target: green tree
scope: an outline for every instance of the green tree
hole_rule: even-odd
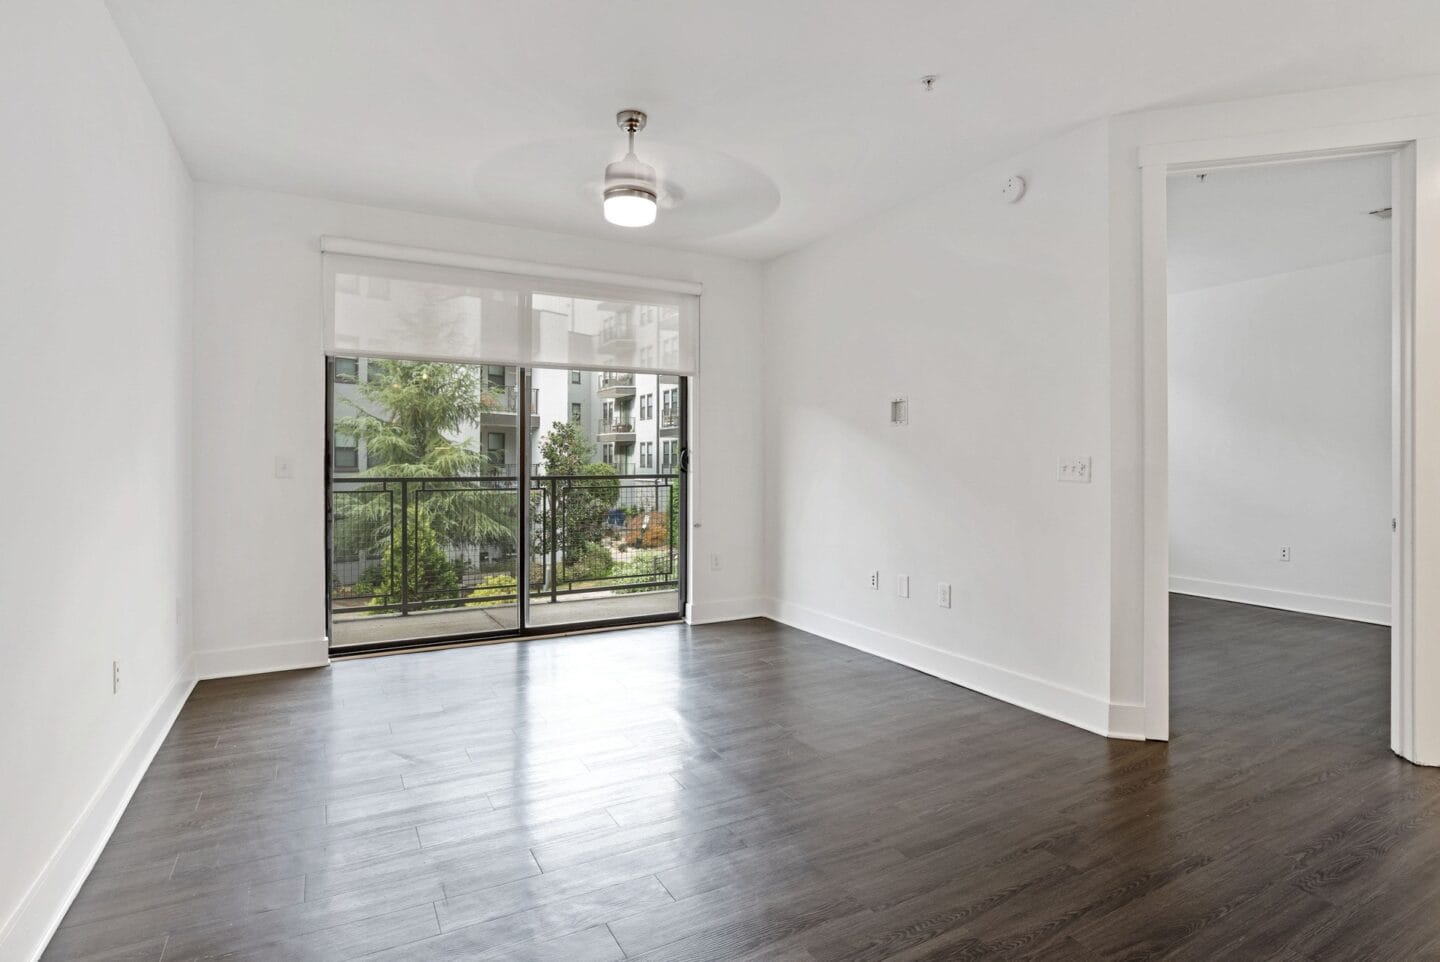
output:
[[[400,531],[388,540],[378,566],[372,568],[357,589],[372,596],[373,605],[399,604],[404,600],[412,607],[452,607],[460,591],[460,580],[456,567],[446,555],[423,509],[408,516],[403,539]],[[439,602],[429,606],[423,602]]]
[[[357,383],[358,412],[335,421],[335,433],[364,441],[370,464],[360,477],[410,479],[437,478],[461,479],[491,475],[495,472],[486,455],[458,435],[478,422],[484,413],[500,408],[501,397],[486,385],[478,367],[461,364],[371,359],[366,379]],[[443,556],[445,547],[493,544],[513,548],[517,509],[515,492],[482,481],[450,480],[422,490],[419,485],[409,484],[408,516],[416,543],[415,562],[427,556],[427,535],[434,539],[434,549]],[[384,544],[386,572],[392,551],[398,573],[399,499],[394,489],[376,492],[336,492],[334,530],[336,554],[371,554]],[[412,566],[411,576],[423,584],[436,574]]]
[[[593,570],[595,551],[586,549],[601,544],[606,517],[620,499],[620,482],[612,466],[592,462],[593,451],[577,422],[556,422],[541,442],[540,451],[548,481],[543,488],[544,501],[534,505],[536,518],[544,517],[547,523],[538,529],[535,549],[548,558],[550,546],[548,540],[552,512],[561,569],[560,580],[581,580],[576,574]]]
[[[363,440],[373,465],[365,474],[392,477],[455,477],[490,473],[487,457],[467,442],[450,436],[478,422],[484,413],[498,409],[501,399],[485,385],[478,369],[470,365],[374,359],[368,362],[368,378],[356,385],[363,402],[358,414],[337,420],[335,432]]]

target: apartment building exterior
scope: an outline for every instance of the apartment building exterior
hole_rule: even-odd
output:
[[[529,373],[528,424],[524,433],[533,475],[545,472],[540,443],[556,424],[569,421],[579,425],[596,461],[611,465],[619,476],[670,474],[678,468],[680,449],[680,387],[678,377],[628,372],[534,369]],[[464,427],[453,437],[484,453],[495,475],[518,475],[521,438],[519,375],[515,366],[480,365],[480,377],[493,402],[476,423]],[[338,356],[334,361],[334,420],[338,422],[368,410],[359,385],[371,376],[372,359]],[[336,433],[332,457],[333,472],[338,476],[359,473],[376,466],[362,440]],[[386,413],[369,406],[368,412],[382,418]]]

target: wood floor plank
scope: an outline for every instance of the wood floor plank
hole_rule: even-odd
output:
[[[48,949],[46,960],[338,959],[597,960],[795,962],[987,959],[1440,959],[1440,773],[1399,761],[1388,750],[1388,632],[1375,626],[1177,596],[1172,600],[1172,742],[1113,742],[764,619],[695,627],[671,626],[343,662],[323,670],[208,681],[197,686]]]

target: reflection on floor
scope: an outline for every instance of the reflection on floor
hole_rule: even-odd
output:
[[[1440,773],[1401,762],[1386,747],[1387,650],[1385,628],[1177,597],[1173,661],[1176,714],[1172,744],[1113,742],[769,621],[661,627],[344,662],[327,669],[202,683],[184,710],[50,948],[49,959],[347,959],[585,960],[1092,959],[1414,959],[1440,956]]]
[[[332,646],[339,648],[393,641],[399,639],[417,639],[516,630],[516,614],[513,605],[408,614],[404,616],[336,616],[332,621]],[[664,614],[679,615],[677,591],[669,590],[606,596],[563,596],[553,604],[548,598],[536,598],[531,603],[530,624],[537,627],[559,626],[610,619],[645,617]]]

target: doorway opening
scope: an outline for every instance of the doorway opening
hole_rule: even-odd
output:
[[[1345,672],[1321,673],[1326,645],[1351,646],[1371,692],[1377,729],[1388,718],[1392,748],[1402,754],[1409,652],[1410,488],[1412,387],[1414,146],[1407,143],[1342,145],[1267,157],[1241,141],[1151,148],[1142,160],[1145,344],[1145,734],[1152,739],[1170,737],[1172,645],[1184,645],[1185,658],[1229,658],[1222,671],[1247,672],[1267,656],[1253,642],[1272,638],[1271,655],[1294,662],[1289,678],[1310,698],[1324,699],[1324,682],[1345,686]],[[1194,648],[1201,637],[1235,640],[1228,653]]]
[[[336,355],[329,359],[327,530],[328,625],[332,653],[341,654],[679,619],[684,604],[686,383],[680,376],[622,371],[577,370]]]

